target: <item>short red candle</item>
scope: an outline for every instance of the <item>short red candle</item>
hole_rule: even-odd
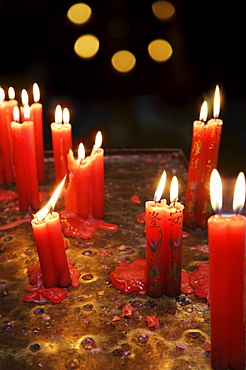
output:
[[[92,205],[92,213],[93,217],[100,219],[104,219],[104,150],[100,147],[102,142],[101,132],[99,131],[97,134],[94,147],[93,148],[91,156],[90,155],[91,161],[91,179],[92,195],[91,199]]]
[[[146,223],[146,262],[147,268],[146,291],[147,294],[153,297],[161,296],[163,290],[163,235],[165,231],[164,225],[164,221],[165,207],[166,200],[160,200],[165,186],[166,178],[166,173],[164,170],[159,183],[159,184],[155,193],[153,201],[148,201],[145,203]]]
[[[51,123],[52,144],[53,150],[54,161],[56,181],[60,182],[65,175],[67,174],[68,170],[67,154],[72,147],[72,132],[71,125],[68,121],[62,124],[62,111],[60,106],[57,106],[56,109],[55,122]]]
[[[36,157],[34,135],[34,126],[33,122],[28,120],[22,123],[15,122],[11,122],[11,129],[13,142],[14,158],[18,196],[19,200],[19,206],[21,211],[26,211],[30,208],[36,210],[40,208],[40,204],[38,184],[36,161]]]
[[[5,102],[4,98],[5,96],[4,90],[0,87],[0,167],[0,183],[12,183],[14,180],[13,162],[12,153],[12,141],[11,136],[10,123],[7,112],[8,108],[8,102]]]
[[[33,84],[33,91],[34,103],[30,106],[31,119],[34,123],[35,144],[36,156],[37,165],[38,179],[39,182],[43,182],[45,179],[44,152],[44,148],[43,129],[43,114],[42,109],[43,111],[42,105],[39,101],[40,97],[40,93],[39,88],[37,84]]]
[[[211,325],[211,366],[215,369],[228,369],[245,370],[245,241],[246,219],[242,215],[236,214],[230,217],[221,216],[220,213],[210,217],[208,221],[208,232],[210,252],[210,273]],[[212,208],[221,209],[222,205],[220,205]],[[242,195],[245,199],[245,188]],[[217,174],[214,170],[212,175]],[[218,188],[217,184],[213,187]]]
[[[80,143],[79,150],[79,158],[76,160],[74,157],[72,150],[69,151],[68,158],[69,177],[69,181],[65,196],[65,205],[66,213],[71,214],[75,214],[85,219],[89,219],[92,215],[91,198],[91,179],[90,158],[85,158],[84,146]],[[80,152],[83,151],[83,153]]]

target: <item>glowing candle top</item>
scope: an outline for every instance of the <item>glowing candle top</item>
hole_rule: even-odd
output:
[[[210,194],[211,204],[213,211],[217,214],[221,214],[222,206],[223,203],[222,198],[222,183],[221,178],[218,171],[215,169],[214,169],[211,174],[210,181]]]
[[[162,174],[161,179],[160,178],[159,184],[154,195],[153,199],[155,203],[160,202],[164,189],[166,181],[166,171],[164,170]]]
[[[236,182],[234,191],[233,204],[233,209],[234,213],[239,214],[240,214],[244,206],[245,202],[245,176],[243,172],[240,172],[238,175]]]

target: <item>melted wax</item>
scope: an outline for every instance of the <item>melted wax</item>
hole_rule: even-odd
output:
[[[43,284],[41,270],[39,265],[35,265],[32,267],[28,268],[29,278],[29,282],[32,283],[24,288],[31,293],[24,294],[23,300],[27,302],[45,302],[60,303],[67,295],[67,291],[59,287],[45,288]],[[70,258],[68,265],[71,279],[71,284],[74,288],[79,286],[79,280],[80,272],[73,267],[76,261]]]
[[[97,218],[84,219],[74,214],[61,213],[61,223],[63,232],[65,236],[77,238],[88,239],[93,237],[95,233],[98,229],[112,231],[118,230],[118,225],[110,223],[108,223],[103,220],[95,219]]]
[[[125,294],[133,291],[137,291],[141,294],[146,294],[146,260],[141,258],[136,258],[133,262],[129,263],[125,262],[121,262],[110,274],[110,278],[114,286],[119,289],[123,290]],[[197,263],[198,270],[190,274],[182,269],[181,278],[181,291],[184,293],[195,293],[198,297],[202,298],[206,298],[208,303],[210,303],[209,275],[209,263]]]

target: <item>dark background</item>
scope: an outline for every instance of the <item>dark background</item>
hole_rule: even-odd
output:
[[[32,85],[36,81],[40,86],[44,115],[45,148],[51,150],[50,124],[54,119],[54,111],[57,104],[69,107],[73,128],[74,150],[81,141],[89,149],[93,144],[97,130],[103,131],[103,148],[150,148],[179,147],[189,158],[193,121],[198,118],[201,105],[204,99],[208,99],[211,108],[211,100],[216,84],[220,86],[222,97],[221,112],[220,117],[224,120],[219,161],[219,169],[223,175],[234,176],[241,170],[246,171],[246,143],[245,18],[243,4],[239,6],[234,3],[217,1],[177,0],[170,1],[176,9],[176,16],[170,22],[160,22],[152,13],[150,0],[117,0],[85,1],[92,9],[92,17],[86,25],[76,26],[67,19],[67,11],[76,1],[24,0],[0,0],[0,85],[7,91],[8,86],[14,86],[17,98],[20,102],[20,93],[23,88],[27,89],[31,97]],[[76,55],[73,48],[77,38],[86,33],[91,33],[97,36],[100,42],[99,52],[93,60],[83,60]],[[113,70],[110,63],[112,55],[120,49],[128,49],[136,55],[137,64],[133,71],[126,75],[119,74]],[[173,47],[173,56],[166,63],[155,63],[149,56],[147,51],[148,43],[155,38],[165,38]],[[114,34],[115,26],[124,24],[121,38]]]

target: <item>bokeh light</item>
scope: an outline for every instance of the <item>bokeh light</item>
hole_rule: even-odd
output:
[[[150,57],[154,60],[158,62],[164,62],[168,60],[171,56],[173,52],[172,48],[170,44],[170,43],[163,39],[155,39],[157,40],[153,40],[148,46],[148,50]]]
[[[67,13],[67,16],[69,20],[73,23],[78,25],[86,23],[90,18],[92,13],[91,7],[84,3],[76,3],[70,7]]]
[[[136,59],[135,57],[130,51],[126,50],[121,50],[117,52],[116,52],[111,59],[112,64],[113,66],[118,72],[123,73],[127,73],[131,71],[134,67],[136,63]]]
[[[80,36],[76,41],[74,45],[74,49],[77,55],[82,58],[87,59],[94,57],[97,53],[99,49],[99,41],[97,37],[91,34],[87,34]]]
[[[156,17],[157,18],[162,21],[168,21],[172,19],[175,14],[175,9],[173,5],[170,2],[166,1],[158,0],[160,1],[155,1],[152,5],[152,10],[154,14]]]

